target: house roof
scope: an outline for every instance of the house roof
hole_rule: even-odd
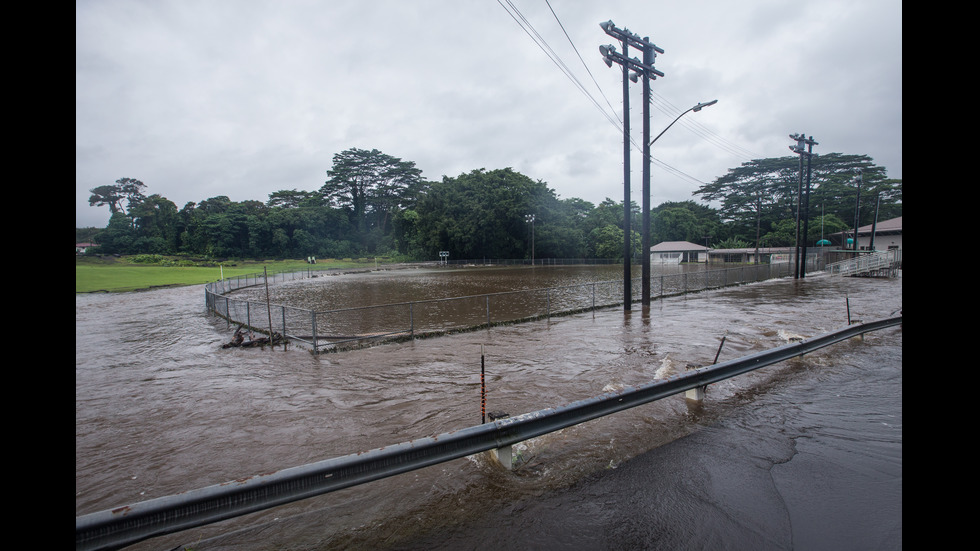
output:
[[[708,247],[703,246],[684,241],[669,241],[659,243],[650,248],[650,252],[677,252],[700,251],[709,251]]]
[[[745,248],[723,249],[712,249],[711,254],[754,254],[757,250],[753,247],[749,247]],[[757,251],[761,254],[771,254],[790,253],[795,251],[795,247],[759,247]]]
[[[902,233],[902,217],[900,216],[888,220],[878,221],[876,226],[871,224],[859,227],[858,232],[859,234],[870,234],[872,230],[873,225],[876,233]],[[852,234],[852,230],[847,230],[843,232],[838,232],[832,235]]]
[[[884,232],[895,231],[902,232],[902,216],[883,221],[879,221],[875,227],[875,232]],[[869,234],[872,230],[873,225],[871,224],[859,227],[859,233],[868,232]]]

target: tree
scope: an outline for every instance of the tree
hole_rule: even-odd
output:
[[[126,210],[142,201],[145,197],[142,192],[146,186],[141,181],[130,178],[120,178],[112,185],[103,185],[89,190],[92,194],[89,199],[90,206],[109,206],[111,214],[119,213],[126,214]],[[127,201],[126,209],[123,208],[123,200]]]
[[[136,237],[135,233],[130,220],[126,215],[120,212],[116,212],[111,215],[105,230],[99,233],[97,239],[99,246],[99,252],[105,254],[129,254]]]
[[[776,230],[775,225],[781,221],[793,220],[795,241],[795,222],[799,205],[800,160],[796,155],[779,158],[756,159],[745,163],[693,192],[707,202],[720,201],[722,217],[731,223],[734,237],[752,240],[759,246],[763,235]],[[859,169],[863,177],[862,193],[881,193],[885,204],[900,212],[901,196],[901,180],[886,180],[884,168],[874,164],[872,159],[865,155],[846,155],[839,152],[813,156],[811,162],[811,187],[809,216],[811,220],[821,214],[814,206],[822,205],[825,213],[835,215],[844,220],[854,219],[856,188],[856,174]],[[862,214],[862,221],[871,219]]]
[[[653,243],[668,241],[685,241],[702,244],[708,239],[722,240],[725,230],[717,211],[707,206],[697,204],[693,200],[683,202],[665,202],[651,211],[651,239]]]
[[[297,208],[301,206],[308,206],[312,200],[319,198],[316,192],[300,191],[294,190],[279,190],[269,195],[269,199],[266,204],[270,207],[293,208]]]
[[[392,212],[399,207],[405,192],[421,182],[421,170],[415,168],[415,163],[391,156],[374,149],[370,151],[354,148],[334,155],[333,168],[327,172],[329,178],[319,190],[320,195],[332,206],[347,210],[356,229],[363,234],[372,226],[380,228],[383,234],[388,231]]]
[[[623,259],[625,230],[617,226],[608,224],[602,227],[596,228],[589,233],[589,247],[596,258],[617,259]],[[642,237],[640,233],[631,230],[631,257],[636,258],[642,251]]]
[[[177,224],[178,212],[175,204],[158,194],[153,194],[131,207],[129,213],[136,231],[137,240],[143,239],[147,246],[147,250],[142,250],[137,252],[156,254],[171,254],[177,251]]]
[[[536,181],[510,168],[492,170],[478,169],[454,178],[444,177],[441,182],[432,183],[427,193],[419,202],[416,211],[419,216],[413,225],[416,246],[430,259],[440,250],[448,250],[453,258],[528,258],[530,253],[529,228],[526,218],[529,214],[535,215],[537,243],[555,243],[548,227],[560,223],[557,197],[544,182]],[[552,256],[553,250],[540,249],[540,256]]]
[[[110,214],[123,213],[122,201],[124,198],[119,191],[118,186],[110,185],[103,185],[89,190],[92,194],[89,199],[90,206],[108,206],[110,210]]]

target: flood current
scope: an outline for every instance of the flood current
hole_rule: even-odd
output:
[[[302,346],[222,349],[235,328],[206,312],[203,286],[117,294],[76,295],[76,516],[481,424],[481,356],[485,366],[488,410],[519,414],[565,404],[710,364],[840,329],[851,319],[869,321],[901,315],[902,279],[837,278],[819,272],[800,279],[787,278],[654,300],[649,310],[616,308],[316,356]],[[709,386],[702,404],[675,396],[517,444],[518,467],[508,473],[482,453],[216,524],[140,542],[131,549],[260,550],[413,549],[900,549],[902,545],[902,328],[895,326]],[[401,301],[409,290],[454,296],[616,278],[616,267],[516,268],[371,272],[273,286],[274,301],[309,300],[310,292],[324,303]]]

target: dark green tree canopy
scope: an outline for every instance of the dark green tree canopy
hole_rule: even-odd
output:
[[[182,209],[158,194],[145,195],[145,183],[124,177],[111,184],[91,189],[90,206],[108,206],[112,214],[107,227],[90,236],[104,253],[194,254],[215,257],[246,257],[341,258],[368,255],[402,255],[413,260],[436,260],[439,251],[448,250],[453,259],[605,258],[620,259],[624,253],[624,204],[608,198],[597,205],[576,198],[562,199],[547,184],[508,168],[492,170],[480,169],[435,182],[424,180],[415,164],[377,151],[352,148],[335,155],[328,181],[315,191],[278,190],[264,200],[234,201],[223,195],[186,203]],[[790,245],[797,233],[796,214],[799,195],[799,157],[789,157],[749,161],[693,192],[706,202],[720,204],[720,209],[690,201],[664,203],[652,210],[650,227],[652,242],[685,241],[712,246],[739,243],[774,246]],[[879,221],[902,215],[901,180],[892,180],[868,156],[833,153],[813,156],[807,241],[814,243],[827,234],[853,228],[856,210],[862,226],[873,222],[877,205]],[[631,201],[629,211],[634,255],[640,257],[640,207]]]
[[[722,219],[734,226],[735,233],[759,243],[766,232],[778,231],[775,226],[781,220],[796,219],[799,206],[801,173],[804,187],[806,183],[806,162],[802,174],[798,155],[779,158],[756,159],[745,163],[693,192],[707,202],[719,202]],[[813,155],[810,165],[809,217],[819,216],[821,211],[846,220],[854,218],[859,182],[862,196],[880,196],[886,217],[898,216],[901,211],[901,180],[887,180],[884,167],[876,166],[868,155],[846,155],[839,153]],[[860,218],[862,225],[869,223],[874,215],[873,208],[862,208]],[[753,228],[756,236],[750,237]]]
[[[383,153],[376,149],[368,150],[353,148],[334,155],[333,168],[327,171],[329,178],[318,192],[330,206],[348,210],[356,227],[363,231],[374,225],[386,231],[392,213],[400,206],[410,190],[419,185],[421,178],[421,172],[412,161],[406,161]]]
[[[441,182],[433,183],[418,205],[417,211],[421,219],[418,228],[417,246],[431,255],[441,250],[448,250],[453,258],[524,258],[529,247],[528,241],[530,229],[527,216],[534,214],[539,227],[551,213],[550,209],[557,205],[557,198],[545,183],[534,180],[509,168],[490,171],[478,169],[454,178],[444,177]]]
[[[99,186],[90,190],[91,195],[89,201],[89,206],[108,206],[112,214],[119,213],[126,214],[126,210],[139,203],[144,199],[143,191],[146,187],[144,183],[136,179],[130,178],[119,178],[114,184]],[[126,208],[123,207],[123,200],[127,201]]]

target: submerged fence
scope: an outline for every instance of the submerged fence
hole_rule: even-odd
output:
[[[259,333],[278,333],[293,342],[300,342],[310,346],[315,354],[375,341],[415,338],[576,313],[623,304],[623,281],[590,282],[565,286],[385,304],[321,311],[260,301],[233,298],[229,294],[235,290],[314,276],[310,271],[267,275],[257,274],[208,283],[205,287],[208,311],[227,320],[229,324],[240,324]],[[794,271],[790,263],[747,265],[674,274],[659,274],[651,277],[650,294],[653,299],[788,276]],[[638,298],[640,281],[633,277],[633,296]]]

